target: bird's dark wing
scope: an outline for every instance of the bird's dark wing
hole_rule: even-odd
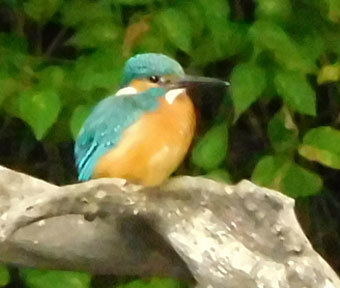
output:
[[[164,95],[166,91],[162,88],[152,88],[144,92],[133,95],[113,96],[107,97],[98,104],[85,122],[80,132],[75,144],[75,153],[76,163],[79,175],[79,180],[84,181],[88,180],[92,177],[96,164],[101,157],[116,146],[124,130],[134,123],[146,112],[156,110],[159,104],[158,98]]]

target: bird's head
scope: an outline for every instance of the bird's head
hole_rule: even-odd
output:
[[[166,91],[174,93],[166,93],[165,96],[169,96],[170,103],[176,99],[176,95],[180,95],[184,89],[191,98],[195,105],[201,112],[205,113],[204,117],[209,118],[213,117],[221,103],[226,89],[229,83],[218,79],[205,77],[185,75],[182,66],[175,60],[163,54],[151,53],[139,54],[130,58],[126,63],[125,66],[121,88],[116,95],[134,94],[145,91],[151,88],[158,87],[163,87]]]
[[[165,85],[170,83],[171,79],[175,80],[184,77],[184,73],[183,69],[180,64],[176,61],[167,56],[162,54],[150,53],[146,53],[144,54],[139,54],[131,58],[126,62],[123,77],[122,86],[127,86],[133,84],[137,82],[142,82],[149,83],[152,87],[155,86]]]
[[[163,54],[151,53],[147,53],[143,54],[139,54],[131,58],[126,62],[124,72],[122,84],[122,88],[131,88],[134,87],[139,93],[153,87],[163,87],[167,89],[189,88],[190,89],[199,86],[213,87],[216,86],[224,87],[228,86],[228,83],[214,78],[201,77],[197,76],[189,76],[185,74],[181,65],[173,59]],[[128,93],[128,89],[124,90]]]

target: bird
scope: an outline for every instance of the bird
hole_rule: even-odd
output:
[[[155,53],[144,53],[133,56],[126,61],[120,88],[116,93],[101,100],[94,108],[84,123],[76,139],[74,152],[79,181],[87,181],[94,178],[122,178],[132,183],[148,187],[162,184],[181,164],[188,152],[194,137],[197,126],[197,116],[194,102],[188,92],[199,85],[215,87],[227,86],[227,82],[218,79],[186,75],[181,65],[175,60],[163,54]]]

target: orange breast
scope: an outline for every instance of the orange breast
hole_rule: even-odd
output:
[[[160,107],[156,111],[145,114],[134,124],[124,132],[120,141],[114,149],[102,157],[95,169],[94,177],[112,177],[123,178],[133,182],[149,186],[159,185],[173,173],[183,160],[190,146],[194,135],[196,124],[196,118],[193,104],[190,98],[184,92],[176,98],[172,104],[169,104],[164,97],[160,98]]]

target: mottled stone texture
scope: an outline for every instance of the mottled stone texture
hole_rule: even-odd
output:
[[[134,275],[148,276],[152,275],[169,276],[195,281],[198,287],[255,288],[340,288],[340,282],[333,270],[313,249],[296,220],[293,200],[275,191],[259,187],[248,181],[243,181],[233,187],[202,178],[180,177],[171,180],[160,188],[146,188],[130,185],[119,179],[103,179],[62,187],[57,187],[37,179],[0,167],[0,261],[17,265],[46,268],[83,270],[99,274]]]

